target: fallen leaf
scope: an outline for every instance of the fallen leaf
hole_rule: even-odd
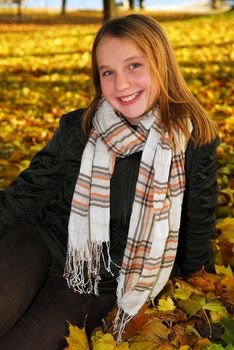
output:
[[[194,297],[187,300],[185,300],[179,301],[179,305],[184,309],[189,316],[190,317],[195,316],[198,311],[202,309],[202,308],[205,304],[206,299],[205,298],[205,297],[199,296],[198,295],[196,299],[194,295]]]
[[[234,218],[228,217],[227,217],[216,225],[218,229],[220,229],[222,233],[221,234],[220,239],[222,240],[226,240],[232,243],[234,243]]]
[[[228,264],[228,267],[223,266],[215,265],[215,270],[217,274],[225,275],[229,276],[233,276],[233,273],[231,268]]]
[[[203,292],[199,289],[194,287],[192,284],[185,281],[176,279],[176,281],[175,286],[193,294],[199,295],[203,295]]]
[[[141,341],[138,342],[136,337],[136,342],[132,343],[130,346],[130,350],[155,350],[156,348],[158,349],[157,345],[154,344],[150,342],[146,341],[141,342]]]
[[[158,303],[157,307],[159,311],[166,311],[164,312],[170,311],[174,311],[176,307],[175,306],[173,300],[172,301],[171,297],[169,297],[165,299],[160,298],[158,301]]]
[[[219,302],[211,302],[209,303],[205,303],[207,304],[203,305],[203,309],[211,311],[219,312],[223,312],[225,309],[225,307]]]
[[[205,272],[203,269],[193,274],[190,278],[189,276],[188,280],[191,284],[197,288],[201,289],[202,291],[207,292],[214,291],[216,288],[215,283],[217,283],[219,279],[219,278],[217,275],[210,273]]]
[[[181,288],[176,288],[174,292],[174,297],[178,299],[185,300],[186,300],[191,296],[192,292],[190,291],[186,291],[185,289]]]
[[[87,337],[85,330],[85,328],[84,326],[81,330],[80,328],[69,323],[69,336],[65,338],[68,344],[68,350],[90,350],[89,345]]]

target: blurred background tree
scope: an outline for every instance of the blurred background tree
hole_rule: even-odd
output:
[[[22,12],[22,4],[27,0],[0,0],[0,4],[15,4],[17,7],[17,14],[20,19]]]
[[[62,0],[61,13],[61,15],[65,15],[66,11],[67,0]]]
[[[104,21],[108,20],[108,19],[113,17],[115,16],[116,8],[115,0],[103,0],[103,11]]]

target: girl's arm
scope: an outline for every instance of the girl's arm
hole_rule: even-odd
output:
[[[217,201],[218,191],[218,187],[216,179],[216,170],[217,166],[216,159],[216,148],[219,143],[219,138],[209,144],[194,148],[192,140],[190,140],[186,154],[186,188],[183,201],[179,242],[177,257],[177,262],[181,271],[181,275],[185,277],[198,270],[204,266],[206,270],[212,272],[213,268],[212,255],[211,238],[215,231],[215,209]]]
[[[18,222],[34,215],[52,199],[60,189],[62,185],[65,171],[64,158],[65,130],[66,132],[65,120],[65,116],[60,119],[60,125],[50,142],[40,151],[35,155],[31,162],[29,167],[20,174],[11,184],[8,188],[0,192],[0,239],[8,229],[15,226]]]

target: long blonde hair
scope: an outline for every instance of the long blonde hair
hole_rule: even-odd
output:
[[[216,125],[212,120],[208,118],[204,109],[190,91],[182,75],[178,65],[172,48],[166,34],[158,22],[151,17],[137,14],[133,14],[126,16],[112,19],[106,22],[100,29],[97,34],[93,43],[92,52],[92,74],[95,91],[95,96],[83,115],[83,129],[86,137],[88,137],[91,121],[102,95],[99,75],[96,57],[96,51],[99,43],[105,36],[127,39],[135,43],[138,48],[145,54],[150,64],[152,73],[160,87],[160,92],[155,105],[158,104],[160,110],[162,122],[166,130],[171,133],[172,127],[180,128],[187,137],[189,137],[189,133],[187,125],[187,117],[192,121],[195,131],[195,144],[198,145],[208,143],[214,139],[218,133]]]

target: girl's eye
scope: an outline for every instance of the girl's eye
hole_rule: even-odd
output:
[[[112,71],[104,71],[102,74],[102,76],[107,77],[111,75],[112,73]]]
[[[139,63],[133,63],[131,64],[130,65],[130,70],[133,70],[141,66],[140,65]]]

